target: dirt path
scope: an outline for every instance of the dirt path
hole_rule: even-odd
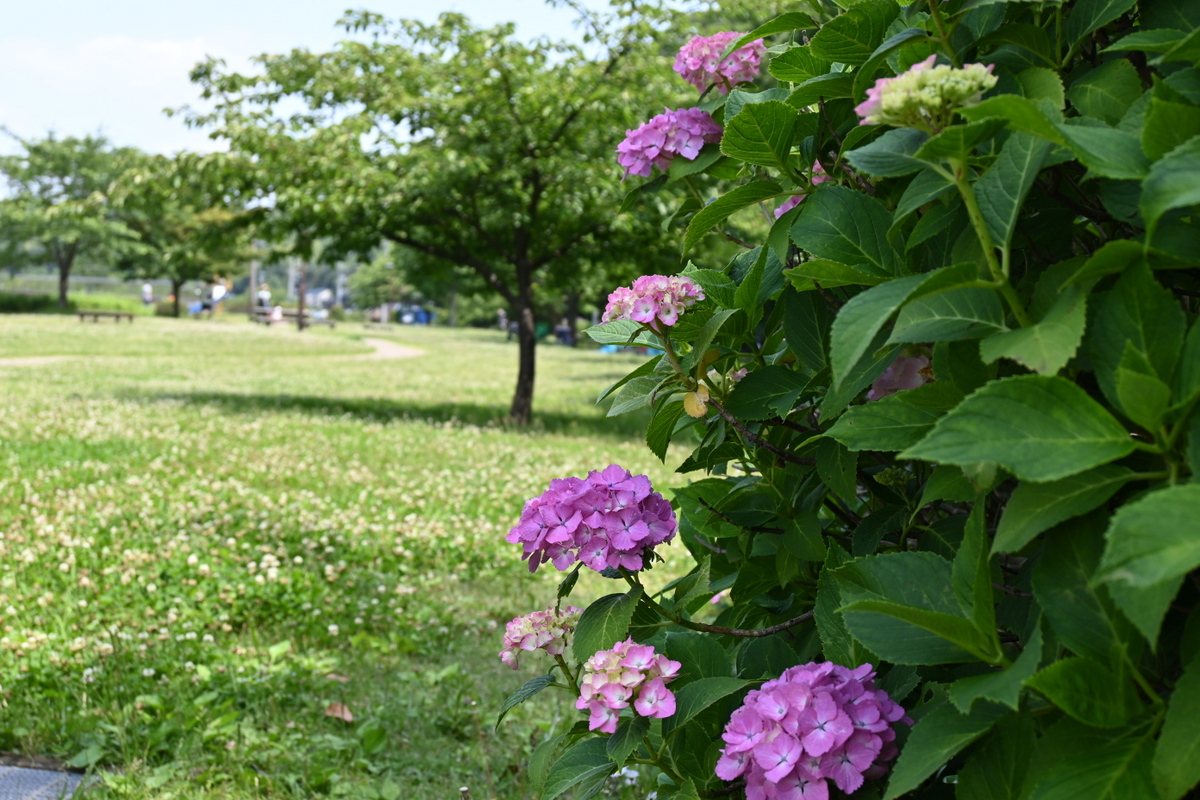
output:
[[[388,340],[373,338],[364,338],[363,342],[374,348],[374,352],[358,357],[362,359],[397,359],[417,357],[423,355],[425,351],[415,348],[407,347]]]
[[[15,357],[7,358],[0,358],[0,367],[36,366],[59,362],[65,360],[69,360],[82,357],[80,356],[58,355],[48,355],[44,356]]]

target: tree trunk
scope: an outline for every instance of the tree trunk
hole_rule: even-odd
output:
[[[181,302],[180,296],[182,288],[183,281],[178,279],[173,278],[171,279],[173,302],[173,313],[175,318],[180,318]]]
[[[298,331],[303,331],[305,327],[305,319],[304,321],[305,309],[306,281],[306,262],[301,262],[299,274],[298,308],[297,321]]]
[[[515,311],[517,317],[519,362],[518,376],[509,417],[515,424],[525,426],[531,421],[533,396],[535,380],[536,346],[536,329],[533,302],[532,269],[518,265],[517,270],[518,296]]]
[[[58,307],[64,311],[68,306],[69,278],[73,262],[73,252],[63,257],[58,263],[59,271],[59,280]]]
[[[572,292],[567,295],[566,300],[566,313],[570,335],[570,344],[572,347],[576,346],[578,339],[577,324],[580,296],[578,292]]]

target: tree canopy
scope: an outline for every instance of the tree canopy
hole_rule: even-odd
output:
[[[261,58],[262,72],[249,76],[225,71],[216,60],[199,65],[192,75],[216,110],[190,116],[191,124],[208,126],[255,163],[246,190],[274,208],[273,224],[307,242],[326,241],[335,250],[365,252],[387,240],[431,258],[468,268],[510,305],[519,324],[520,368],[510,414],[517,423],[530,420],[534,380],[534,286],[549,277],[565,283],[604,265],[678,257],[638,218],[616,214],[622,192],[612,152],[624,128],[635,125],[641,109],[628,107],[633,89],[643,98],[656,79],[647,79],[644,55],[654,39],[643,16],[616,31],[597,27],[594,40],[603,52],[598,58],[577,46],[543,40],[525,44],[514,37],[512,25],[480,29],[458,14],[443,14],[434,25],[409,20],[391,21],[362,11],[342,20],[348,31],[370,34],[369,41],[345,41],[326,54],[300,50]],[[305,110],[285,115],[284,100],[303,102]]]

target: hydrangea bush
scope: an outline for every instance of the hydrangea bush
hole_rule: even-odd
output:
[[[1191,797],[1200,778],[1200,423],[1200,4],[1183,0],[1075,0],[1069,3],[862,0],[816,18],[794,11],[743,35],[720,34],[686,44],[675,68],[702,94],[696,106],[720,128],[719,141],[645,157],[666,173],[631,191],[626,207],[679,182],[689,184],[683,250],[716,233],[747,246],[729,265],[687,262],[676,278],[653,276],[613,293],[605,322],[589,332],[597,342],[644,345],[660,353],[608,390],[612,414],[649,408],[646,445],[662,459],[687,446],[678,486],[660,490],[675,511],[637,509],[678,535],[616,540],[611,504],[589,523],[574,499],[517,525],[527,558],[569,570],[558,591],[561,604],[583,564],[620,583],[580,615],[571,653],[509,698],[506,709],[553,684],[572,693],[588,716],[538,746],[529,767],[543,798],[592,796],[614,771],[635,762],[658,776],[658,799],[871,797],[1045,800]],[[634,699],[646,673],[624,663],[634,651],[679,662],[670,687],[656,684],[645,714]],[[642,581],[663,547],[686,548],[695,568],[654,593]],[[766,38],[765,48],[722,73],[723,58]],[[602,537],[607,555],[585,555],[590,537]]]

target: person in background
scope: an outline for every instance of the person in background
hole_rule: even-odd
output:
[[[505,309],[502,308],[497,310],[497,325],[499,330],[507,331],[508,327],[508,317]]]
[[[142,302],[146,307],[154,303],[154,292],[153,285],[148,281],[142,285],[141,290]]]

